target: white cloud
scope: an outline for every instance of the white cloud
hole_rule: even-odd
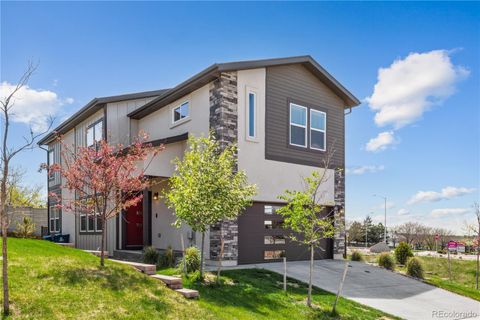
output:
[[[462,215],[467,213],[470,212],[470,209],[466,208],[438,208],[440,209],[435,209],[431,211],[431,216],[435,218],[439,218],[448,216],[457,215]]]
[[[366,99],[371,109],[376,112],[375,122],[378,126],[393,125],[396,129],[412,123],[419,119],[423,114],[433,106],[439,104],[455,92],[455,83],[469,74],[468,70],[461,66],[456,66],[450,61],[449,50],[435,50],[424,53],[410,53],[406,58],[395,60],[388,68],[380,68],[378,72],[378,79],[372,95]]]
[[[358,175],[362,175],[366,173],[375,173],[381,171],[383,171],[385,167],[382,165],[367,165],[363,166],[360,166],[348,168],[347,167],[346,172],[347,174]]]
[[[56,93],[48,90],[39,90],[33,89],[28,86],[25,86],[16,93],[13,100],[14,104],[12,108],[12,121],[29,125],[34,132],[40,132],[48,128],[50,117],[55,115],[59,112],[63,105],[73,103],[73,98],[60,99]],[[7,82],[2,82],[0,85],[0,95],[2,99],[10,94],[16,86]]]
[[[410,211],[404,208],[402,208],[397,211],[397,215],[402,216],[410,215]]]
[[[414,196],[412,196],[408,202],[410,204],[414,204],[424,202],[433,202],[450,199],[472,193],[476,190],[475,188],[455,187],[450,186],[443,188],[440,192],[432,191],[421,191],[417,192]]]
[[[386,149],[390,146],[394,145],[398,143],[398,141],[394,136],[394,132],[392,131],[386,131],[378,134],[378,136],[369,140],[365,147],[367,151],[374,152],[382,151]]]

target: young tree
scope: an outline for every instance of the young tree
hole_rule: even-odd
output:
[[[180,227],[182,223],[189,225],[193,231],[202,233],[201,248],[201,260],[200,273],[203,278],[204,250],[205,232],[213,225],[223,220],[236,218],[244,208],[250,205],[256,192],[256,186],[248,184],[246,174],[242,171],[236,171],[236,145],[229,145],[222,149],[219,143],[211,133],[209,137],[198,137],[190,136],[188,143],[188,149],[184,155],[183,160],[175,159],[176,170],[169,182],[170,189],[165,193],[167,207],[175,210],[176,219],[175,226]]]
[[[350,241],[361,242],[365,241],[365,236],[363,232],[362,224],[358,221],[354,221],[350,226],[348,230],[348,243],[352,242]]]
[[[145,170],[163,146],[155,147],[145,142],[148,137],[142,132],[129,147],[124,148],[121,144],[111,145],[105,140],[98,141],[93,147],[75,147],[67,144],[59,137],[61,148],[62,164],[54,164],[49,167],[49,174],[59,172],[63,178],[67,189],[76,193],[75,199],[61,199],[55,194],[49,195],[57,198],[59,202],[57,206],[68,212],[87,215],[87,217],[99,219],[102,224],[100,265],[104,267],[104,257],[107,222],[118,215],[122,211],[141,202],[144,195],[140,192],[150,186],[149,180],[145,176]],[[139,163],[145,162],[150,159],[144,167],[139,167]]]
[[[0,111],[0,115],[2,122],[2,138],[0,154],[0,164],[1,168],[0,179],[0,221],[2,237],[2,275],[3,297],[3,313],[5,317],[10,313],[9,298],[7,240],[7,230],[9,222],[7,207],[10,202],[10,191],[9,180],[12,176],[11,171],[11,164],[15,157],[23,151],[30,150],[36,147],[36,141],[45,133],[49,130],[50,126],[43,132],[35,132],[30,128],[29,132],[24,138],[22,143],[14,145],[9,141],[11,118],[13,114],[16,97],[26,85],[37,68],[37,65],[29,63],[26,70],[12,89],[7,92],[1,92]]]
[[[324,164],[324,169],[320,171],[315,171],[308,177],[304,178],[305,187],[302,191],[292,190],[288,190],[278,198],[288,203],[276,211],[284,217],[284,227],[292,232],[290,238],[294,241],[307,245],[310,252],[310,270],[308,291],[307,304],[311,308],[312,280],[315,247],[321,249],[321,240],[335,237],[336,225],[343,225],[335,223],[336,216],[324,202],[323,195],[321,191],[322,187],[328,180],[335,178],[327,172],[332,154],[328,154]]]
[[[474,235],[474,239],[473,243],[476,248],[476,287],[477,291],[479,288],[479,284],[480,264],[480,205],[477,201],[473,205],[474,212],[475,214],[476,224],[469,225],[469,229],[472,231]]]

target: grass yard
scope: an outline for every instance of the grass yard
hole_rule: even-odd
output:
[[[306,285],[290,280],[288,296],[282,292],[281,275],[259,270],[231,271],[225,272],[222,278],[223,285],[198,285],[186,280],[186,286],[198,288],[202,294],[199,300],[188,300],[166,287],[159,281],[142,274],[128,266],[108,261],[104,270],[99,267],[99,258],[80,250],[62,247],[56,244],[40,240],[30,240],[9,238],[10,281],[12,308],[12,319],[205,319],[332,319],[329,313],[334,297],[330,294],[316,289],[314,301],[320,308],[314,310],[307,308],[304,303],[306,291]],[[335,319],[387,319],[392,318],[379,311],[342,299],[339,306],[339,316]]]
[[[397,319],[379,311],[346,299],[341,299],[337,308],[339,315],[335,317],[330,314],[335,295],[319,289],[314,288],[313,304],[317,305],[315,309],[310,309],[305,305],[307,289],[307,285],[290,278],[288,280],[287,295],[283,291],[283,276],[276,273],[261,269],[245,269],[243,270],[231,270],[223,271],[220,284],[216,285],[214,275],[208,274],[211,284],[199,284],[191,281],[187,277],[183,277],[184,286],[199,290],[201,298],[198,302],[202,307],[211,311],[220,319],[334,319]],[[175,275],[179,272],[174,269],[165,269],[158,272],[169,275]]]
[[[425,273],[425,281],[433,285],[480,301],[480,290],[475,290],[475,283],[476,261],[466,260],[451,259],[451,267],[452,281],[449,280],[448,265],[448,259],[435,257],[415,256],[422,261]],[[364,255],[364,261],[377,264],[377,255]],[[402,273],[406,273],[406,268],[403,266],[397,266],[396,270]]]

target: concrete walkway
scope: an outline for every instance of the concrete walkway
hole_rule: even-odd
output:
[[[480,302],[450,292],[386,270],[360,262],[351,262],[343,289],[342,295],[347,298],[405,319],[421,320],[432,319],[480,319]],[[319,260],[314,263],[314,285],[330,292],[336,292],[344,269],[345,262],[340,260]],[[309,270],[309,264],[306,260],[297,262],[287,262],[287,275],[303,282],[308,282]],[[235,268],[246,268],[259,267],[283,274],[283,263],[268,263],[255,265],[239,266]]]

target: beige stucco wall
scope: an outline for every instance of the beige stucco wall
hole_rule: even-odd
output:
[[[166,249],[169,245],[175,250],[181,250],[181,237],[183,236],[185,246],[190,246],[196,244],[199,248],[201,244],[201,233],[195,233],[195,239],[191,239],[192,233],[190,227],[183,224],[181,228],[177,228],[172,225],[176,219],[174,212],[166,207],[164,199],[160,197],[157,201],[152,199],[152,245],[157,248],[162,249]],[[162,180],[151,188],[152,195],[156,192],[158,192],[160,196],[164,195],[164,191],[168,186],[166,180]],[[205,252],[209,253],[209,238],[207,233],[205,239]]]
[[[151,140],[159,139],[182,134],[188,132],[195,135],[208,134],[209,126],[209,86],[208,84],[200,88],[170,104],[158,110],[139,120],[135,126],[138,127],[138,130],[142,130],[149,134]],[[172,109],[188,100],[190,103],[190,115],[188,120],[174,126],[172,124]]]
[[[157,154],[154,158],[150,157],[144,161],[145,174],[150,176],[163,177],[170,177],[173,173],[175,168],[172,162],[177,157],[181,159],[183,156],[187,143],[188,142],[184,141],[179,142],[165,145],[163,150]]]
[[[74,212],[62,209],[62,234],[70,234],[70,242],[75,243],[76,239],[75,220],[75,216]],[[74,200],[75,193],[68,190],[65,186],[65,179],[62,179],[62,200],[66,203],[70,201]],[[75,143],[75,134],[73,129],[64,135],[64,144],[70,147],[73,147]],[[62,158],[62,165],[65,166],[65,162]]]
[[[265,99],[266,71],[264,68],[241,71],[238,71],[238,168],[246,172],[249,182],[257,185],[258,193],[253,199],[257,201],[278,201],[278,195],[283,194],[286,189],[298,190],[303,188],[303,182],[302,178],[310,175],[313,170],[318,170],[318,168],[309,166],[275,161],[265,159]],[[252,90],[256,92],[257,96],[257,137],[255,141],[247,140],[246,136],[247,103],[247,90]],[[328,178],[319,194],[322,196],[325,203],[333,202],[334,198],[334,174],[333,170],[327,170]]]

